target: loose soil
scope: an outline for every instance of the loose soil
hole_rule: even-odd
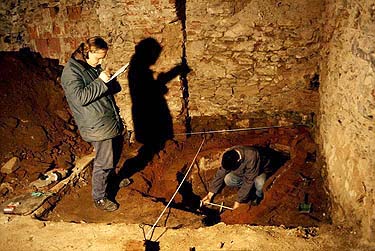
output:
[[[127,187],[119,190],[115,196],[120,205],[120,209],[112,214],[105,213],[94,208],[91,197],[91,185],[89,173],[85,182],[81,182],[81,186],[71,190],[68,196],[64,197],[49,216],[49,220],[75,222],[143,223],[152,225],[174,194],[181,179],[192,164],[191,170],[170,207],[160,222],[161,225],[171,227],[198,227],[215,224],[220,221],[230,224],[283,225],[287,227],[308,226],[316,226],[329,222],[328,200],[324,188],[319,166],[314,162],[315,146],[306,128],[279,128],[222,134],[199,136],[192,136],[182,141],[169,142],[164,150],[141,170],[134,173],[131,177],[133,183]],[[206,195],[208,184],[218,167],[220,154],[227,148],[233,145],[265,145],[269,143],[272,147],[284,149],[290,158],[274,175],[269,178],[265,186],[265,199],[257,206],[244,205],[235,211],[225,210],[222,214],[217,207],[207,208],[200,208],[200,199]],[[232,206],[236,198],[237,189],[224,188],[222,192],[214,199],[219,205],[222,201],[226,206]],[[124,146],[125,164],[118,168],[131,169],[132,160],[137,158],[137,145]],[[304,202],[305,194],[308,194],[308,203],[312,203],[312,209],[310,213],[304,213],[299,210],[299,204]],[[194,163],[193,159],[203,139],[203,146]]]
[[[64,97],[63,91],[59,83],[59,77],[62,69],[56,60],[49,60],[41,58],[39,54],[32,53],[26,49],[20,52],[0,52],[0,136],[1,140],[0,149],[0,162],[1,166],[13,157],[18,157],[20,161],[20,168],[10,175],[0,174],[0,181],[2,185],[0,189],[0,202],[30,190],[29,184],[38,178],[40,174],[55,168],[70,169],[76,158],[84,155],[92,151],[91,146],[80,138]]]

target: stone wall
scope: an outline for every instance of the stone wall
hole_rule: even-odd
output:
[[[326,158],[327,172],[327,178],[333,203],[332,214],[334,223],[359,227],[362,231],[364,238],[370,241],[375,242],[375,151],[375,63],[375,4],[370,1],[344,1],[339,0],[329,3],[325,12],[326,25],[324,32],[327,44],[322,51],[323,59],[320,92],[321,97],[319,122],[322,154]]]
[[[188,38],[188,58],[189,62],[195,70],[190,76],[191,104],[190,109],[193,116],[211,115],[242,114],[261,110],[272,111],[282,111],[289,110],[309,113],[315,111],[318,100],[318,95],[310,85],[315,76],[319,74],[319,42],[320,26],[319,21],[322,8],[321,1],[211,1],[203,5],[200,0],[189,1],[188,8]]]
[[[319,79],[320,17],[324,5],[319,0],[307,1],[250,1],[246,0],[236,1],[200,1],[196,0],[186,1],[157,0],[77,1],[70,0],[60,1],[20,1],[4,0],[1,5],[2,20],[0,30],[0,50],[17,50],[23,47],[28,47],[46,57],[59,59],[62,65],[84,38],[95,35],[102,35],[110,44],[111,48],[107,60],[107,65],[112,68],[117,68],[129,61],[134,51],[134,46],[143,39],[150,36],[156,38],[164,48],[161,56],[153,68],[156,74],[168,70],[176,64],[180,63],[184,44],[188,64],[192,70],[188,75],[188,110],[196,129],[210,129],[204,127],[218,127],[223,130],[227,127],[244,127],[271,124],[309,123],[317,111]],[[169,91],[166,97],[176,124],[185,119],[179,115],[187,102],[182,99],[182,92],[178,78],[168,83]],[[131,128],[130,99],[128,92],[126,75],[119,78],[124,91],[116,97],[122,114]],[[181,22],[177,19],[176,8],[186,15],[186,35],[184,40]],[[199,125],[202,117],[211,118],[211,123]],[[272,121],[258,122],[265,117],[274,117]],[[236,123],[223,123],[222,118]]]

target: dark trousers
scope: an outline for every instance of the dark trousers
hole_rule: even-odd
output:
[[[98,200],[103,198],[107,196],[108,178],[111,172],[113,171],[121,153],[122,143],[120,137],[117,137],[113,139],[102,140],[104,141],[91,142],[95,150],[96,154],[94,161],[93,171],[92,176],[92,196],[94,200]]]

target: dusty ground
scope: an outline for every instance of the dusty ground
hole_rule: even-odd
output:
[[[207,136],[192,168],[190,174],[171,205],[173,209],[160,221],[170,227],[198,227],[215,224],[220,221],[230,224],[283,225],[287,227],[310,226],[318,226],[325,223],[329,223],[329,215],[328,198],[325,192],[319,166],[314,163],[312,157],[315,147],[304,127],[295,129],[285,128],[214,135]],[[75,188],[62,198],[48,218],[54,221],[83,222],[140,223],[153,224],[176,190],[179,184],[178,177],[184,176],[203,140],[203,136],[193,136],[176,143],[169,143],[163,152],[159,153],[146,167],[130,176],[134,183],[118,191],[115,199],[122,205],[118,211],[110,215],[96,210],[92,205],[91,194],[90,174]],[[272,176],[267,180],[265,197],[259,206],[249,206],[245,205],[233,212],[228,210],[220,214],[216,208],[206,209],[199,208],[199,201],[207,192],[208,183],[214,174],[218,164],[220,154],[226,148],[236,144],[255,145],[269,144],[288,150],[289,160]],[[232,206],[236,196],[236,189],[225,188],[222,193],[215,198],[215,202]],[[124,146],[125,169],[132,169],[130,164],[137,154],[137,145]],[[303,202],[305,193],[309,194],[308,202],[312,204],[312,209],[310,213],[301,213],[298,208],[299,204]],[[303,181],[307,177],[309,182]]]
[[[153,240],[158,248],[154,250],[255,250],[264,251],[295,250],[316,251],[325,250],[329,251],[338,250],[375,250],[368,247],[354,246],[357,235],[350,230],[327,225],[317,228],[299,228],[287,229],[280,227],[271,227],[240,225],[226,225],[221,223],[214,226],[196,229],[184,228],[177,229],[165,228],[157,228],[153,236]],[[110,224],[103,223],[87,224],[80,224],[61,222],[40,222],[27,217],[0,215],[0,250],[75,250],[110,250],[114,251],[127,250],[146,250],[143,246],[143,233],[137,224],[126,224],[122,223]]]
[[[78,183],[69,189],[49,214],[44,216],[43,221],[34,219],[28,216],[0,215],[0,250],[143,250],[143,234],[139,224],[143,224],[147,233],[165,207],[178,185],[181,178],[191,165],[191,171],[170,207],[161,218],[152,237],[157,250],[206,250],[372,250],[367,247],[359,247],[357,243],[358,236],[354,230],[330,225],[329,201],[325,189],[320,165],[315,161],[316,147],[310,136],[309,127],[277,128],[266,130],[255,130],[238,133],[197,135],[187,138],[176,138],[177,142],[168,142],[164,150],[147,163],[140,158],[138,152],[141,145],[136,143],[125,145],[122,158],[117,170],[122,170],[134,181],[131,185],[119,190],[113,186],[113,192],[121,208],[113,213],[100,212],[93,207],[91,196],[90,167],[83,173]],[[75,159],[91,152],[92,148],[80,138],[66,104],[58,78],[61,68],[56,62],[45,60],[34,54],[26,51],[19,53],[2,53],[0,59],[0,88],[2,97],[0,101],[0,136],[2,140],[0,147],[0,163],[4,164],[11,157],[16,156],[21,160],[20,168],[10,175],[1,174],[0,203],[18,196],[35,190],[28,185],[42,174],[56,167],[66,169],[72,168]],[[228,210],[221,213],[215,208],[199,208],[199,199],[207,193],[207,185],[218,166],[219,156],[224,149],[236,144],[257,145],[269,144],[290,157],[265,184],[265,197],[259,206],[243,206],[233,212]],[[231,206],[237,192],[233,189],[225,189],[214,201]],[[306,194],[312,206],[311,213],[301,213],[297,206],[303,202]],[[204,137],[204,144],[194,163],[192,162]]]

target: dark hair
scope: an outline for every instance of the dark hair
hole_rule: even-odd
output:
[[[98,36],[94,36],[86,40],[86,42],[80,44],[78,48],[72,53],[71,57],[77,60],[85,62],[88,58],[88,53],[90,52],[94,52],[97,50],[108,50],[108,45],[103,38],[102,38]]]
[[[228,170],[232,170],[236,169],[240,166],[241,162],[241,157],[239,153],[236,150],[232,149],[233,150],[226,151],[223,155],[221,164],[224,169]]]

